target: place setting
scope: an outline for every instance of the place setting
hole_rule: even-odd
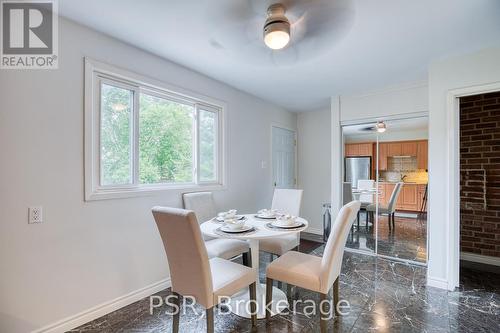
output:
[[[256,218],[268,220],[276,220],[276,219],[279,214],[280,213],[276,210],[274,209],[260,209],[255,216]]]
[[[238,215],[236,210],[233,209],[226,212],[222,212],[217,215],[213,220],[222,225],[213,231],[220,235],[238,235],[251,233],[257,230],[254,226],[246,223],[247,219],[244,215]]]
[[[305,226],[305,224],[297,219],[297,218],[298,217],[287,214],[283,214],[281,215],[277,215],[274,221],[266,224],[266,228],[273,230],[288,230],[301,228]]]
[[[237,214],[237,210],[233,209],[230,210],[225,212],[221,212],[217,214],[218,215],[211,220],[218,223],[224,223],[228,220],[237,220],[242,221],[240,220],[244,220],[247,218],[243,215],[239,215]]]

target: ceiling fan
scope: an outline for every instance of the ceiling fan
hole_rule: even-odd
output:
[[[349,31],[354,17],[353,2],[349,0],[264,0],[260,1],[250,0],[222,0],[216,8],[211,8],[214,26],[211,35],[210,44],[222,51],[229,52],[251,62],[257,62],[261,65],[265,63],[262,59],[271,60],[271,64],[292,64],[299,60],[307,60],[320,56],[333,47]]]
[[[380,121],[375,124],[371,126],[361,128],[360,131],[365,132],[375,132],[383,133],[386,131],[387,127],[385,123],[386,122]]]

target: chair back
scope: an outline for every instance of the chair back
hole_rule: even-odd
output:
[[[275,189],[272,202],[271,209],[275,209],[283,213],[289,214],[295,216],[300,216],[300,212],[303,190],[299,189]]]
[[[344,205],[352,201],[353,201],[352,187],[352,183],[350,182],[343,182],[343,205]]]
[[[395,186],[392,193],[388,203],[388,212],[391,213],[395,212],[396,204],[400,194],[403,184],[402,182],[398,182]]]
[[[358,180],[357,187],[358,190],[368,190],[373,189],[375,185],[375,181],[373,180]],[[362,194],[359,196],[359,200],[363,203],[373,203],[373,195],[371,194]]]
[[[321,263],[321,274],[320,278],[321,288],[321,292],[327,293],[340,273],[345,244],[353,222],[355,219],[361,205],[360,201],[351,201],[351,202],[342,207],[332,227],[332,230],[325,247]]]
[[[163,207],[156,207],[152,208],[152,212],[162,239],[168,260],[170,271],[172,286],[172,290],[182,295],[195,297],[197,302],[206,307],[210,307],[213,300],[213,290],[212,279],[208,255],[201,233],[199,225],[195,215],[193,211],[175,208]]]
[[[212,192],[196,192],[192,193],[183,193],[183,204],[185,209],[194,211],[198,221],[200,224],[209,220],[216,216],[217,214],[214,201]]]

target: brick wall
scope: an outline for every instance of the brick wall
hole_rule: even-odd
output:
[[[460,131],[461,203],[461,251],[474,253],[489,256],[500,257],[500,92],[460,98]]]

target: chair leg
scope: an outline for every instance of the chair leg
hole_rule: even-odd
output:
[[[271,309],[270,309],[272,302],[272,293],[273,283],[273,279],[267,278],[266,279],[266,298],[265,302],[266,306],[266,320],[269,320],[271,317]]]
[[[214,317],[213,306],[212,308],[206,309],[207,328],[207,333],[214,333]]]
[[[292,298],[292,285],[289,283],[287,283],[287,297],[290,301]]]
[[[243,265],[247,267],[251,267],[252,265],[251,251],[249,249],[249,251],[242,254]]]
[[[395,230],[395,213],[392,213],[392,229]]]
[[[256,294],[256,282],[253,283],[249,285],[249,289],[250,301],[251,301],[250,305],[251,317],[252,327],[255,327],[257,323],[257,313],[256,309],[257,305]]]
[[[173,294],[177,297],[174,298],[174,305],[176,305],[177,309],[178,309],[176,313],[174,313],[172,331],[174,333],[178,333],[179,329],[180,313],[181,312],[180,307],[180,295],[174,292]]]
[[[248,267],[248,253],[242,253],[242,259],[243,265]]]
[[[336,316],[339,316],[339,312],[337,310],[337,305],[340,300],[339,297],[339,278],[338,276],[333,285],[333,304]]]
[[[391,214],[388,214],[388,226],[390,232],[391,230]]]
[[[283,290],[283,285],[282,281],[278,281],[277,284],[278,289]],[[281,256],[277,255],[277,259],[278,258]]]
[[[320,301],[319,306],[320,312],[319,310],[320,322],[320,332],[322,333],[326,333],[327,331],[327,324],[328,322],[326,318],[328,317],[324,316],[323,315],[322,313],[323,307],[321,306],[325,304],[324,300],[325,301],[327,298],[327,294],[320,293]]]

